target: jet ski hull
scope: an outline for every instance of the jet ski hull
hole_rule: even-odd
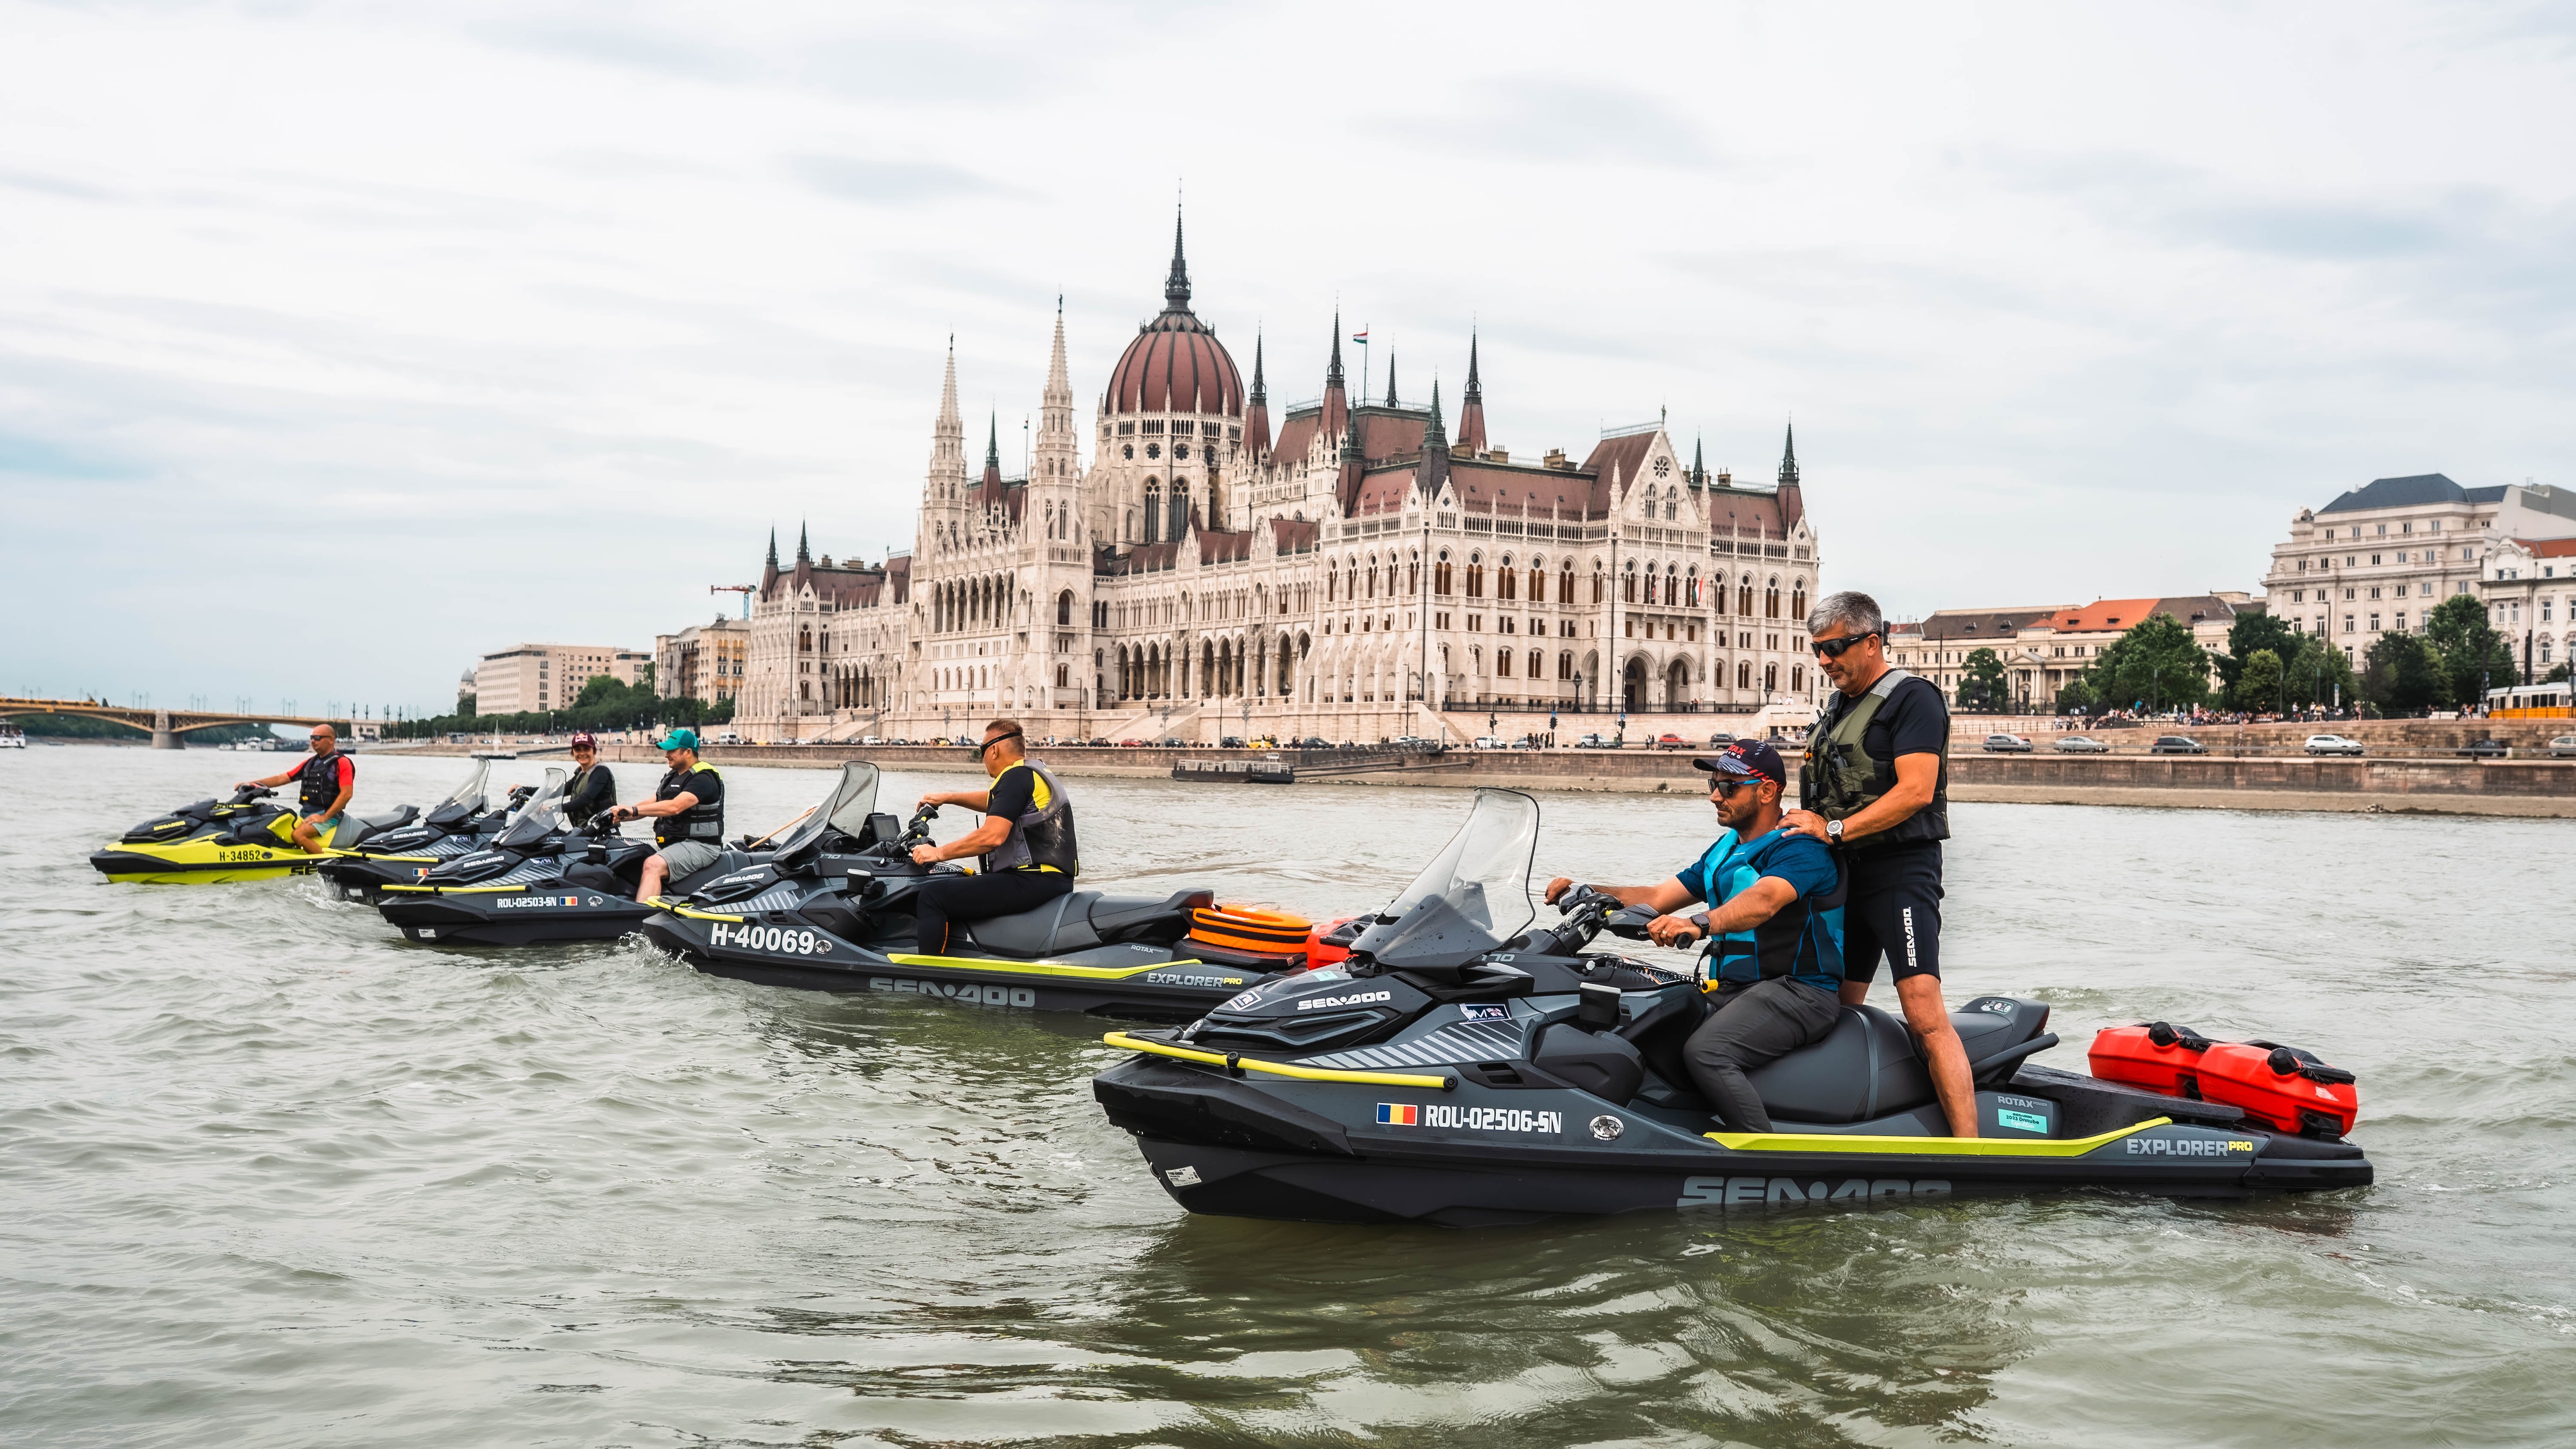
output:
[[[224,844],[214,840],[186,841],[168,847],[110,848],[92,853],[89,862],[111,882],[154,884],[211,884],[273,879],[307,873],[328,857],[309,854],[291,847],[282,849],[259,845]]]
[[[929,956],[859,945],[785,912],[736,917],[690,909],[654,912],[642,928],[647,941],[709,974],[795,989],[919,996],[964,1005],[1067,1012],[1146,1022],[1185,1022],[1275,974],[1201,962],[1182,949],[1139,943],[1098,946],[1042,962],[981,955]]]
[[[1321,1222],[1428,1222],[1461,1227],[1652,1211],[1768,1212],[1796,1208],[1888,1207],[1965,1197],[2098,1190],[2197,1198],[2367,1187],[2373,1170],[2358,1148],[2232,1125],[2172,1120],[2141,1104],[2134,1119],[2079,1138],[1961,1139],[1925,1136],[1919,1124],[1896,1123],[1903,1135],[1882,1135],[1869,1124],[1823,1128],[1786,1125],[1763,1137],[1695,1132],[1704,1119],[1642,1103],[1616,1104],[1572,1088],[1492,1088],[1450,1070],[1451,1087],[1229,1077],[1223,1068],[1146,1056],[1123,1063],[1095,1079],[1095,1094],[1113,1123],[1130,1131],[1165,1191],[1190,1212]],[[2027,1072],[1996,1098],[2055,1101],[2062,1074]]]
[[[470,886],[439,888],[397,885],[385,887],[376,903],[380,914],[410,941],[433,944],[517,947],[554,943],[616,939],[638,930],[651,911],[642,904],[616,894],[559,884],[530,889],[515,886],[483,891]]]

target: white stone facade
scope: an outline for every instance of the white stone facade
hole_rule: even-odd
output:
[[[1773,488],[1740,487],[1682,457],[1661,423],[1606,432],[1585,460],[1518,461],[1486,439],[1481,380],[1473,350],[1454,445],[1439,405],[1351,398],[1341,371],[1338,321],[1322,399],[1285,408],[1274,440],[1259,349],[1250,387],[1194,312],[1177,243],[1163,314],[1139,329],[1102,391],[1082,465],[1061,313],[1028,477],[1004,479],[990,432],[981,478],[970,475],[951,353],[912,551],[870,567],[772,551],[756,598],[737,726],[750,739],[955,736],[1007,712],[1041,738],[1457,735],[1436,709],[1753,712],[1765,705],[1810,709],[1817,686],[1799,618],[1823,590],[1819,544],[1791,451]]]
[[[2482,593],[2491,573],[2487,559],[2500,544],[2513,539],[2560,539],[2576,536],[2576,493],[2549,487],[2514,485],[2465,488],[2440,474],[2378,479],[2318,510],[2301,510],[2292,521],[2289,539],[2275,546],[2265,584],[2270,609],[2299,632],[2325,635],[2358,664],[2381,633],[2420,631],[2426,613],[2454,595]]]

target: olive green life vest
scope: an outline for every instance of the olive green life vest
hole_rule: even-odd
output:
[[[1866,730],[1897,686],[1914,677],[1909,670],[1891,667],[1828,729],[1811,735],[1799,780],[1801,806],[1831,821],[1850,817],[1881,798],[1895,782],[1893,760],[1880,760],[1868,753]],[[1854,848],[1946,838],[1946,790],[1936,786],[1935,800],[1896,827],[1853,842]]]

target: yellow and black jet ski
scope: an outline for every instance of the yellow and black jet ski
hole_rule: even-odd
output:
[[[298,815],[292,808],[265,803],[277,792],[266,787],[246,786],[227,801],[205,799],[134,826],[117,841],[90,855],[90,863],[111,881],[162,884],[207,883],[259,880],[307,872],[330,855],[305,853],[293,840]],[[408,805],[373,818],[345,812],[323,844],[327,850],[350,849],[372,837],[410,824],[419,808]]]

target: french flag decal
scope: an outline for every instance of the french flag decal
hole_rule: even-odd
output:
[[[1419,1107],[1414,1104],[1382,1103],[1377,1104],[1376,1121],[1382,1125],[1397,1125],[1410,1126],[1419,1125]]]

